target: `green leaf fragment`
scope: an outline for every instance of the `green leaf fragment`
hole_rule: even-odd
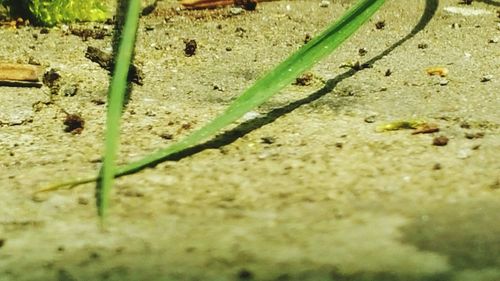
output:
[[[65,23],[79,21],[104,21],[108,16],[107,6],[101,0],[6,0],[1,2],[1,4],[8,7],[12,16],[17,17],[26,18],[36,24],[51,26],[61,23]]]

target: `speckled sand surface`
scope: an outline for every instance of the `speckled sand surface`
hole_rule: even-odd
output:
[[[0,28],[0,62],[37,62],[60,73],[61,91],[49,102],[48,89],[0,87],[0,281],[43,280],[231,280],[496,281],[500,280],[500,56],[499,1],[474,1],[471,6],[448,0],[388,1],[369,23],[327,59],[313,68],[313,84],[306,86],[291,85],[252,113],[258,118],[236,124],[218,142],[179,159],[119,179],[113,192],[110,218],[105,232],[98,229],[91,183],[68,191],[51,192],[33,200],[32,192],[51,183],[95,174],[100,164],[106,100],[107,72],[83,56],[88,45],[108,49],[111,39],[85,41],[57,27],[42,35],[39,27]],[[334,1],[327,7],[320,7],[319,1],[274,1],[259,4],[256,11],[230,16],[230,8],[196,12],[172,10],[179,4],[162,0],[154,13],[141,19],[136,61],[145,73],[144,85],[134,87],[132,98],[123,117],[120,163],[126,163],[175,142],[215,117],[239,94],[283,58],[303,44],[306,34],[315,35],[350,6],[351,1]],[[411,129],[380,133],[374,128],[389,121],[417,119],[436,124],[441,129],[439,133],[411,135]],[[86,124],[81,134],[64,133],[65,112],[82,116]],[[445,6],[485,10],[487,14],[466,16],[445,11]],[[348,61],[368,62],[373,66],[357,72],[339,67]],[[450,70],[446,78],[427,76],[426,67],[443,66]],[[195,56],[184,56],[184,39],[195,39],[199,45]],[[433,146],[433,138],[445,135],[449,140],[446,146]],[[65,88],[78,87],[75,96],[64,96]],[[374,28],[377,21],[385,21],[385,29]],[[366,55],[359,56],[359,48],[366,48]],[[481,82],[484,75],[490,75],[491,81]],[[388,68],[393,75],[384,76]]]

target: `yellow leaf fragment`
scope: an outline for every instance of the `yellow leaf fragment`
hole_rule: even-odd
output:
[[[426,69],[427,74],[431,76],[439,75],[441,77],[446,77],[449,72],[449,70],[447,68],[443,67],[430,67]]]

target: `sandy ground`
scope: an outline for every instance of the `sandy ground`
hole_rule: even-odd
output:
[[[399,280],[500,281],[500,56],[499,1],[475,1],[469,7],[454,1],[419,0],[411,1],[388,1],[375,17],[333,54],[311,71],[314,77],[310,86],[291,85],[251,114],[256,118],[234,124],[219,140],[176,159],[119,179],[113,192],[111,213],[105,232],[98,229],[92,184],[33,198],[32,192],[49,184],[95,174],[101,162],[107,72],[83,56],[88,45],[108,50],[111,38],[82,40],[62,27],[50,29],[46,34],[36,27],[0,28],[0,62],[38,62],[48,70],[53,68],[61,75],[60,90],[51,95],[49,87],[35,88],[0,87],[0,280],[317,280],[394,281]],[[142,18],[136,60],[144,72],[144,86],[136,86],[123,118],[120,163],[126,163],[175,142],[215,117],[249,85],[302,44],[307,34],[315,35],[347,8],[352,1],[335,1],[323,8],[318,1],[276,1],[260,3],[255,11],[232,15],[230,8],[205,11],[176,11],[177,3],[161,2],[153,14]],[[437,133],[412,135],[410,129],[379,133],[376,126],[392,121],[416,119],[434,123],[441,129]],[[66,113],[81,115],[86,124],[80,135],[64,132]],[[473,17],[446,12],[445,6],[484,10],[488,13]],[[424,70],[432,65],[449,68],[448,77],[428,76]],[[371,63],[372,67],[356,72],[339,66],[351,62]],[[184,55],[185,40],[195,39],[198,46],[195,56]],[[447,136],[447,146],[433,146],[433,138]],[[383,30],[375,27],[378,21],[386,21]]]

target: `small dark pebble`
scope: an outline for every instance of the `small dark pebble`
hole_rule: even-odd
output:
[[[161,136],[160,137],[163,139],[168,140],[172,140],[174,138],[173,134],[169,133],[163,133],[159,135]]]
[[[366,48],[361,48],[357,50],[359,51],[358,52],[359,56],[365,56],[368,52]]]
[[[428,48],[428,44],[424,43],[419,43],[417,47],[420,49],[427,49]]]
[[[7,240],[4,239],[0,239],[0,248],[4,246],[5,245],[5,241]]]
[[[57,249],[58,252],[62,252],[66,250],[65,249],[64,246],[58,246]]]
[[[155,2],[143,8],[141,12],[141,16],[147,16],[153,13],[153,12],[156,8],[158,3],[158,0],[155,1]]]
[[[84,41],[88,41],[89,38],[100,40],[104,39],[107,36],[111,36],[112,32],[103,28],[96,27],[92,28],[81,28],[73,27],[75,28],[70,28],[70,30],[71,34],[80,37]]]
[[[232,48],[230,47],[226,47],[225,50],[228,51],[232,51]]]
[[[358,60],[351,68],[354,70],[358,71],[368,68],[372,68],[373,66],[369,63],[360,63]]]
[[[380,29],[378,30],[384,29],[385,25],[385,21],[378,21],[375,25],[376,29]]]
[[[303,73],[299,78],[298,76],[293,84],[296,85],[303,86],[307,86],[311,84],[314,77],[312,73]]]
[[[471,127],[471,125],[470,124],[466,122],[462,122],[460,125],[460,127],[466,129],[470,129]]]
[[[272,137],[262,137],[261,140],[262,143],[265,144],[272,144],[276,142],[276,138]]]
[[[485,134],[483,132],[471,133],[467,132],[466,134],[465,132],[465,137],[468,139],[472,139],[483,138]]]
[[[312,38],[313,37],[309,34],[306,34],[304,40],[304,44],[308,43]]]
[[[248,11],[252,11],[256,9],[257,3],[257,1],[255,0],[235,0],[235,5],[239,6]]]
[[[47,34],[51,31],[47,28],[44,28],[40,29],[40,34]]]
[[[433,139],[433,145],[438,146],[444,146],[448,144],[449,139],[445,136],[438,136]]]
[[[65,132],[69,132],[73,134],[79,134],[83,131],[85,122],[83,118],[80,115],[76,114],[67,114],[67,115],[63,123],[66,126],[64,130]]]
[[[391,69],[387,69],[384,75],[387,77],[392,75],[392,73]]]
[[[197,43],[195,40],[191,39],[192,40],[186,40],[184,41],[185,45],[185,47],[184,51],[185,55],[189,57],[195,55],[197,48]]]
[[[441,170],[442,169],[442,165],[439,163],[435,163],[433,166],[433,170]]]
[[[102,99],[93,99],[90,101],[96,105],[101,105],[105,104],[105,101]]]
[[[238,273],[238,278],[241,280],[249,280],[253,278],[253,273],[250,271],[246,269],[241,269]]]
[[[341,142],[336,142],[335,145],[335,147],[340,149],[343,148],[343,143]]]
[[[61,76],[56,69],[51,69],[43,74],[43,83],[49,87],[53,87],[56,83],[61,77]]]

